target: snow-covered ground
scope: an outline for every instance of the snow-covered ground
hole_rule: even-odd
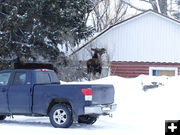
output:
[[[178,107],[180,102],[180,77],[151,77],[142,75],[136,78],[128,79],[112,76],[102,79],[95,81],[89,82],[92,83],[109,84],[113,84],[115,88],[115,102],[117,103],[118,107],[116,112],[114,112],[113,118],[106,116],[101,116],[97,122],[93,125],[77,124],[73,124],[70,128],[66,129],[57,129],[53,128],[49,122],[49,118],[35,117],[14,116],[14,118],[8,118],[4,121],[0,121],[0,133],[8,135],[13,134],[22,135],[20,134],[33,135],[37,134],[44,135],[53,135],[57,134],[70,135],[84,135],[82,134],[91,135],[100,135],[98,134],[107,135],[111,134],[116,135],[153,135],[151,134],[160,135],[165,135],[165,120],[173,120],[180,119],[180,108]],[[158,88],[150,89],[146,91],[142,90],[143,86],[151,84],[151,82],[157,82],[161,84]],[[89,83],[88,81],[83,83]],[[62,82],[68,84],[68,83]]]

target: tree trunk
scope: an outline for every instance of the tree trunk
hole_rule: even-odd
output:
[[[167,4],[167,0],[158,0],[160,9],[160,11],[163,15],[167,15],[167,12],[168,8],[167,10],[168,5]]]
[[[152,5],[153,11],[158,12],[159,12],[158,9],[158,5],[156,1],[157,0],[149,0],[150,4]]]

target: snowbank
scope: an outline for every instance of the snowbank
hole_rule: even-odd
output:
[[[128,79],[115,76],[112,76],[98,80],[89,82],[81,82],[80,84],[94,83],[95,84],[113,84],[115,89],[115,101],[118,105],[118,108],[114,115],[114,119],[110,121],[113,123],[122,131],[122,127],[128,128],[127,133],[147,134],[156,134],[163,135],[165,131],[165,120],[175,120],[180,119],[180,108],[177,107],[180,101],[180,87],[179,83],[180,81],[180,77],[168,77],[164,76],[160,77],[155,77],[142,75],[132,79]],[[143,90],[143,86],[146,85],[152,84],[152,82],[157,82],[157,84],[161,84],[156,88],[150,89],[146,91]],[[75,82],[70,83],[65,84],[74,84]]]
[[[86,84],[90,83],[97,84],[113,84],[115,89],[115,101],[118,106],[117,111],[114,113],[113,118],[103,116],[93,125],[78,124],[74,124],[68,129],[56,129],[51,126],[48,118],[35,118],[19,116],[15,116],[15,119],[7,118],[7,120],[0,122],[1,133],[6,135],[11,134],[16,134],[20,135],[25,133],[27,134],[40,134],[49,135],[53,134],[76,135],[82,134],[91,135],[97,135],[102,134],[107,135],[111,134],[116,135],[122,134],[123,135],[153,135],[151,134],[164,135],[165,133],[165,120],[173,120],[180,119],[180,110],[179,106],[180,98],[179,99],[180,91],[180,77],[154,77],[141,75],[141,76],[132,79],[128,79],[115,76],[112,76],[94,81],[88,82],[82,82],[78,84]],[[152,84],[152,82],[156,82],[160,84],[157,88],[149,89],[146,91],[143,90],[143,86],[146,85]],[[76,82],[69,83],[61,82],[63,84],[77,84]]]

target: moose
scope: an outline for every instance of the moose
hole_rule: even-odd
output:
[[[102,62],[101,57],[106,51],[106,49],[104,48],[91,48],[91,49],[94,53],[94,54],[91,59],[89,59],[86,63],[87,67],[88,79],[89,81],[96,77],[96,74],[99,73],[99,77],[100,77],[102,70]]]

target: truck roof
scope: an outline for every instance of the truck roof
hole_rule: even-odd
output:
[[[36,71],[54,71],[50,69],[7,69],[9,70],[4,70],[0,71],[0,72],[11,71],[9,72],[16,71],[33,71],[31,70]]]
[[[10,69],[1,71],[0,72],[8,71],[12,71],[10,72],[15,71],[28,71],[32,70],[37,71],[53,71],[53,69],[56,73],[56,70],[52,64],[48,63],[29,63],[18,62],[14,63],[14,69]]]
[[[17,62],[15,63],[14,64],[14,69],[49,69],[54,70],[54,68],[53,64],[47,63],[27,63]]]

